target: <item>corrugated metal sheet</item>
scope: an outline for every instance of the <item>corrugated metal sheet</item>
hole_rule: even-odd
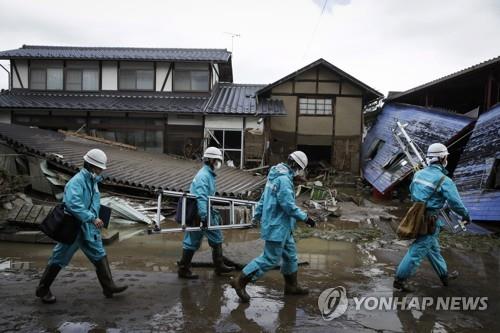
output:
[[[219,83],[215,89],[212,97],[206,108],[207,113],[232,114],[249,114],[272,115],[287,115],[282,100],[263,100],[257,104],[255,93],[266,85],[248,84]]]
[[[203,61],[226,62],[230,59],[231,53],[225,49],[208,49],[166,48],[139,48],[117,47],[80,47],[48,46],[24,45],[21,48],[17,49],[0,52],[0,59],[14,59],[18,58],[45,59],[70,59],[93,60],[133,60],[156,61]]]
[[[424,152],[430,144],[436,142],[441,142],[448,145],[459,137],[470,125],[474,123],[474,119],[436,109],[403,104],[385,104],[374,125],[367,134],[362,147],[363,170],[364,178],[380,192],[385,193],[411,173],[413,169],[409,163],[392,172],[383,168],[399,151],[399,147],[393,137],[392,130],[396,125],[396,120],[407,124],[406,131]],[[371,159],[370,152],[378,140],[383,140],[385,143]]]
[[[471,216],[473,220],[484,221],[495,221],[500,222],[500,190],[488,189],[487,184],[495,160],[500,158],[500,104],[480,116],[475,126],[472,134],[462,154],[458,165],[454,173],[457,186],[465,204],[470,211]]]
[[[131,151],[83,139],[67,136],[56,132],[17,125],[0,124],[0,138],[19,151],[25,151],[40,156],[69,168],[76,172],[83,164],[82,156],[91,148],[100,148],[107,153],[109,160],[109,167],[104,174],[105,183],[131,186],[148,190],[160,188],[176,191],[187,191],[194,176],[201,166],[199,162],[178,159],[162,154],[156,154],[138,151]],[[245,197],[249,191],[259,190],[265,183],[265,178],[253,176],[236,168],[223,167],[219,172],[217,183],[218,195],[240,197]],[[63,155],[61,159],[54,154]]]

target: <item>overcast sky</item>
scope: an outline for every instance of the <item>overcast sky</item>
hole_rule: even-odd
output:
[[[47,45],[218,48],[231,49],[231,37],[227,32],[239,34],[234,40],[233,69],[235,83],[270,83],[321,57],[385,94],[390,90],[405,90],[458,70],[500,55],[500,0],[327,0],[255,0],[251,1],[229,0],[182,0],[134,1],[118,0],[52,1],[0,0],[0,51],[17,48],[24,44]],[[4,71],[0,69],[0,88],[8,88],[8,81]]]

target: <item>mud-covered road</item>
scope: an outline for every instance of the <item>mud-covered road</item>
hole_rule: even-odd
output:
[[[387,311],[356,309],[352,297],[398,296],[392,289],[393,273],[406,248],[397,244],[373,250],[372,257],[350,242],[330,241],[313,238],[301,239],[298,243],[300,259],[309,263],[299,269],[300,282],[310,288],[310,295],[303,297],[283,296],[283,279],[278,271],[272,271],[259,282],[248,287],[252,299],[249,305],[240,304],[235,294],[228,284],[229,278],[215,276],[210,268],[198,267],[194,269],[201,275],[198,281],[178,280],[176,273],[176,261],[180,253],[180,234],[165,235],[138,235],[106,247],[116,281],[130,285],[126,292],[109,299],[103,297],[92,266],[79,251],[70,266],[61,272],[51,288],[59,300],[54,305],[43,305],[33,294],[52,247],[36,244],[0,243],[0,332],[172,332],[347,332],[499,332],[500,266],[500,254],[498,250],[484,253],[448,248],[443,253],[451,268],[460,270],[460,279],[447,288],[442,288],[429,263],[424,263],[413,280],[416,290],[412,296],[488,296],[488,309],[484,311],[391,310]],[[318,298],[322,291],[337,286],[346,287],[349,304],[346,314],[330,321],[323,320],[318,307]],[[227,255],[245,258],[258,253],[257,230],[225,232]],[[202,250],[209,251],[205,240]],[[201,262],[208,252],[199,256]]]

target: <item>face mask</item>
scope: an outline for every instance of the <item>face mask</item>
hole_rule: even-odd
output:
[[[296,177],[300,176],[304,176],[304,170],[300,169],[296,169],[295,171],[294,169],[294,176]]]
[[[221,168],[222,164],[222,162],[218,160],[214,163],[214,169],[217,170]]]
[[[443,161],[442,166],[446,168],[446,167],[448,164],[448,160],[447,159]]]

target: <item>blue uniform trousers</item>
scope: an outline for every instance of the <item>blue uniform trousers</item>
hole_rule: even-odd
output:
[[[258,257],[254,259],[244,267],[243,272],[246,276],[251,275],[253,282],[262,276],[268,271],[280,265],[281,260],[281,270],[282,274],[287,275],[294,273],[298,270],[298,263],[296,245],[292,232],[281,242],[273,241],[266,241],[263,253]]]
[[[106,254],[100,235],[93,240],[85,240],[85,238],[82,231],[80,231],[74,243],[72,244],[67,244],[59,243],[54,247],[52,255],[49,260],[49,265],[57,265],[61,267],[68,265],[74,254],[79,248],[83,251],[87,258],[94,264],[103,258]]]

